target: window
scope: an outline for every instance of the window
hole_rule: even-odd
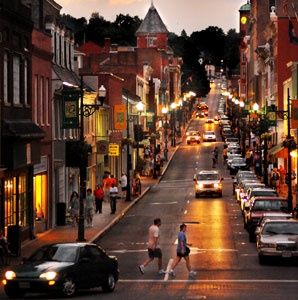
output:
[[[51,125],[49,123],[49,111],[50,113],[49,104],[49,80],[50,79],[46,78],[45,85],[45,92],[44,96],[45,100],[45,122],[47,126]]]
[[[157,38],[155,37],[148,37],[147,40],[147,45],[148,47],[152,47],[156,46],[156,42]]]
[[[34,93],[33,104],[32,108],[34,112],[34,120],[33,120],[36,124],[40,124],[38,122],[38,107],[37,103],[38,95],[38,75],[34,75]]]
[[[40,115],[40,125],[44,126],[44,79],[42,76],[40,79],[39,97],[39,101]]]
[[[4,52],[3,70],[3,90],[4,88],[3,97],[4,103],[8,103],[9,101],[9,89],[8,80],[9,76],[8,69],[9,71],[8,64],[8,56],[7,52]]]
[[[276,0],[269,0],[269,12],[271,12],[271,8],[272,6],[276,7]]]
[[[46,215],[47,211],[47,205],[46,207],[47,197],[47,176],[44,174],[40,174],[35,176],[34,176],[33,180],[34,194],[33,192],[34,198],[35,219],[36,221],[41,220],[47,217]]]
[[[19,224],[20,226],[24,226],[28,225],[28,206],[26,188],[26,176],[24,175],[19,177],[19,186],[18,184],[19,190]]]
[[[24,61],[24,104],[27,105],[28,105],[28,61],[26,58]]]
[[[20,66],[21,66],[20,62],[20,58],[18,55],[14,55],[13,58],[13,103],[17,105],[20,104]]]
[[[4,185],[4,201],[5,199],[4,208],[5,215],[4,219],[5,227],[16,224],[16,193],[15,189],[16,185],[16,177],[5,180]]]

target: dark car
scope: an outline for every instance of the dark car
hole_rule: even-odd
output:
[[[95,244],[87,243],[62,243],[58,244],[47,245],[40,248],[29,258],[19,265],[12,267],[5,272],[3,282],[6,295],[10,298],[18,298],[23,297],[27,292],[34,293],[57,292],[66,297],[70,297],[74,296],[78,289],[86,289],[98,287],[102,287],[104,292],[113,292],[119,277],[118,262],[116,257],[108,256],[104,250]]]

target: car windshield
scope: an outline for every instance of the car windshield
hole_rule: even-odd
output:
[[[274,191],[252,191],[251,193],[251,197],[265,196],[269,196],[269,197],[273,196],[277,196],[277,193]]]
[[[298,235],[298,222],[271,222],[266,224],[265,223],[263,230],[263,234],[267,235],[278,234],[297,235]]]
[[[287,201],[277,200],[257,200],[259,201],[255,201],[252,211],[261,210],[266,210],[270,211],[274,210],[278,211],[287,209],[288,205]]]
[[[49,246],[43,247],[36,251],[29,259],[29,261],[49,261],[68,262],[75,262],[77,256],[78,248],[78,247],[63,245],[53,245]]]
[[[200,181],[207,180],[219,180],[219,175],[217,174],[198,174],[197,176],[197,180],[202,180]]]

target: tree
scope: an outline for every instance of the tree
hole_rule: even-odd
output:
[[[232,30],[229,30],[226,37],[225,50],[225,59],[226,65],[229,71],[229,76],[233,75],[234,74],[239,74],[239,69],[240,55],[239,51],[240,39],[239,33],[236,32],[235,29],[230,29]]]

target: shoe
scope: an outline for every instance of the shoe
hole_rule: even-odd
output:
[[[193,277],[197,275],[197,272],[193,271],[190,271],[189,274],[190,277]]]
[[[145,268],[142,264],[141,266],[140,264],[139,269],[142,275],[144,274]]]
[[[170,276],[175,277],[175,272],[172,270],[170,270],[169,273]]]
[[[167,273],[165,270],[161,269],[158,271],[159,276],[160,275],[163,275]]]

